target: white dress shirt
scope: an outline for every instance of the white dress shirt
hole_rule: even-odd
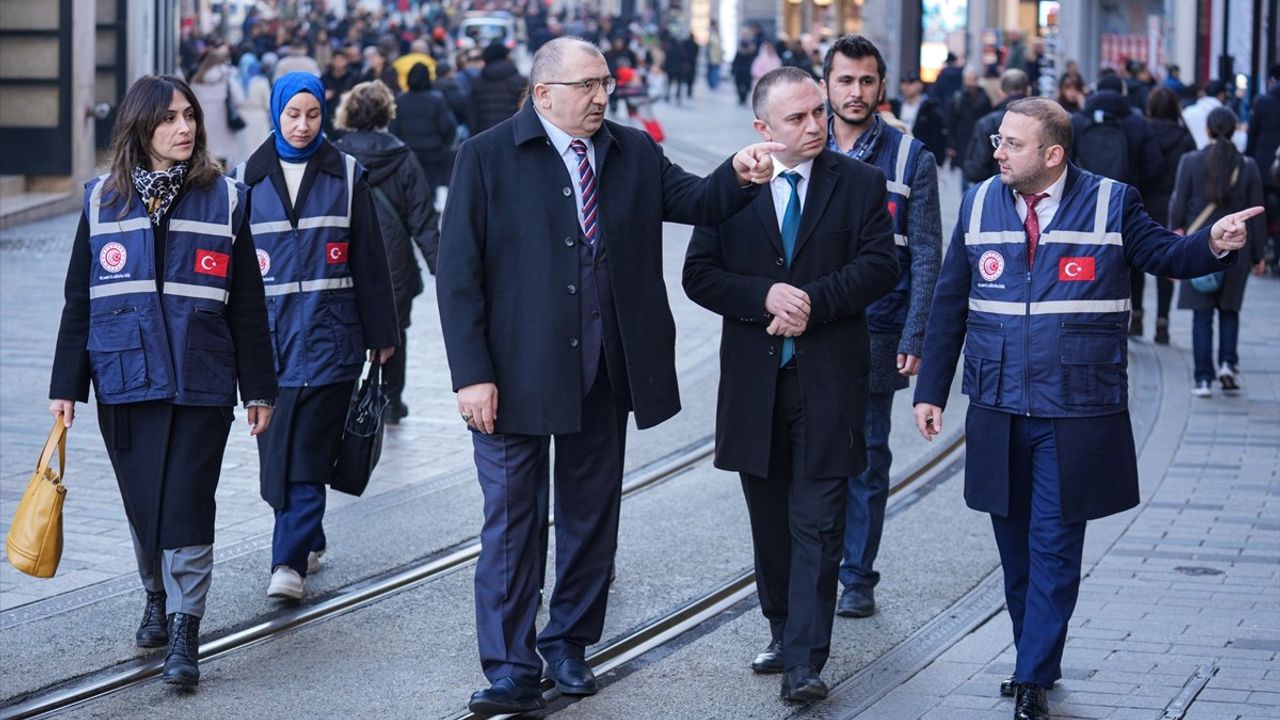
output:
[[[802,213],[813,165],[813,159],[808,160],[793,168],[784,167],[775,155],[773,161],[774,172],[770,187],[777,220],[780,231],[791,196],[791,186],[789,181],[781,176],[783,172],[792,171],[798,174],[802,177],[797,184],[797,191],[800,202],[800,209]]]
[[[593,172],[596,173],[596,162],[593,142],[590,137],[580,138],[575,138],[559,128],[538,114],[536,115],[542,124],[552,145],[560,156],[565,165],[568,172],[574,194],[579,225],[585,231],[583,224],[583,198],[578,168],[579,164],[578,156],[570,146],[571,140],[578,139],[585,143],[587,151],[587,158]],[[597,176],[597,198],[599,194],[599,181]],[[599,229],[599,221],[596,228]]]
[[[1048,227],[1054,218],[1061,202],[1068,172],[1064,169],[1061,175],[1046,189],[1034,194],[1048,193],[1048,196],[1038,201],[1035,207],[1041,233]],[[1015,190],[1009,189],[1013,192],[1016,211],[1025,225],[1027,213],[1027,204],[1020,193]]]

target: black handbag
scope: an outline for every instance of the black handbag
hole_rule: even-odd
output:
[[[335,465],[331,487],[336,490],[356,496],[362,495],[366,488],[373,470],[380,458],[384,429],[384,414],[390,402],[380,375],[381,364],[374,361],[350,404]]]

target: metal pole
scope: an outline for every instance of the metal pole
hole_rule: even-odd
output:
[[[1232,0],[1223,0],[1223,29],[1221,53],[1219,57],[1218,78],[1224,82],[1230,82],[1234,74],[1233,65],[1233,58],[1229,53],[1230,30],[1230,12]]]

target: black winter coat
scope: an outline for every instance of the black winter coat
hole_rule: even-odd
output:
[[[526,89],[527,81],[508,59],[487,63],[473,85],[471,96],[474,120],[471,132],[473,136],[490,128],[513,116],[519,108],[520,101]]]
[[[989,135],[997,134],[1008,104],[1023,97],[1019,95],[1007,97],[996,106],[994,110],[981,117],[975,125],[967,150],[964,154],[963,171],[966,180],[972,183],[981,182],[998,173],[998,165],[994,158],[994,149],[990,146]]]
[[[812,306],[807,330],[793,340],[804,408],[804,472],[808,477],[819,478],[857,475],[866,465],[864,426],[868,388],[869,340],[865,308],[890,290],[899,275],[883,173],[877,168],[825,149],[814,161],[790,266],[784,264],[779,222],[770,192],[764,189],[751,205],[717,227],[698,226],[688,246],[682,285],[692,301],[724,317],[720,348],[720,374],[716,430],[716,468],[766,477],[770,474],[776,382],[782,339],[765,332],[771,320],[765,309],[765,298],[774,283],[786,282],[808,293]]]
[[[1248,242],[1240,252],[1235,264],[1225,269],[1222,287],[1218,292],[1206,294],[1195,290],[1188,281],[1180,284],[1177,308],[1191,310],[1212,308],[1240,311],[1251,267],[1265,257],[1266,234],[1265,227],[1265,215],[1257,215],[1247,221]],[[1178,166],[1176,183],[1169,207],[1169,221],[1174,228],[1188,229],[1207,204],[1204,183],[1208,148],[1185,154]],[[1250,157],[1240,157],[1239,162],[1239,176],[1233,188],[1231,201],[1227,207],[1219,206],[1199,229],[1210,226],[1222,216],[1264,203],[1259,169]]]
[[[990,99],[986,92],[980,86],[969,89],[961,89],[955,92],[943,110],[948,123],[947,145],[949,151],[954,152],[953,167],[959,167],[963,165],[968,148],[975,133],[975,127],[980,119],[992,110]],[[937,157],[941,166],[943,158]]]
[[[417,244],[433,274],[439,241],[438,218],[424,173],[414,153],[398,138],[386,132],[356,131],[347,134],[335,144],[338,149],[355,157],[366,169],[390,266],[395,302],[401,328],[409,327],[412,299],[423,291],[421,270],[413,250],[413,243]],[[384,195],[391,208],[378,195],[379,191]]]
[[[1120,120],[1125,132],[1128,148],[1128,177],[1115,179],[1134,186],[1143,192],[1151,185],[1159,180],[1160,172],[1164,164],[1149,122],[1144,116],[1134,110],[1127,97],[1113,91],[1098,91],[1088,97],[1083,111],[1072,115],[1074,138],[1079,139],[1095,111],[1099,110]],[[1079,146],[1078,142],[1073,147],[1072,158],[1074,162]]]
[[[441,153],[451,146],[456,136],[458,123],[444,95],[439,91],[433,90],[411,90],[400,95],[396,101],[396,116],[388,130],[416,153]]]
[[[946,125],[941,110],[941,104],[930,95],[922,95],[921,104],[914,124],[910,131],[911,135],[923,142],[936,158],[945,158],[947,145],[946,134]],[[901,119],[901,111],[902,99],[891,100],[891,107],[895,116]]]
[[[454,389],[492,381],[499,387],[497,432],[542,435],[581,431],[582,396],[580,295],[576,293],[581,261],[578,213],[570,183],[576,182],[551,144],[532,104],[526,104],[516,116],[462,144],[442,224],[439,275],[436,284],[442,329]],[[748,204],[757,190],[741,188],[730,160],[702,179],[669,162],[662,150],[645,132],[608,121],[594,134],[600,239],[608,258],[615,308],[637,427],[645,429],[672,417],[680,408],[675,368],[675,329],[663,276],[662,222],[716,224]]]
[[[1275,161],[1277,147],[1280,147],[1280,81],[1273,85],[1268,93],[1259,96],[1255,101],[1250,119],[1246,154],[1253,158],[1261,173],[1264,187],[1277,188],[1280,184],[1270,173],[1270,169]]]
[[[1183,155],[1196,149],[1195,140],[1183,123],[1153,118],[1150,122],[1162,160],[1158,179],[1141,192],[1143,203],[1151,217],[1162,225],[1169,227],[1168,205],[1173,192],[1178,166]]]

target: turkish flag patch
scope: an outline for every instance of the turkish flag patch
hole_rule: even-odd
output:
[[[344,241],[339,243],[326,243],[326,260],[328,264],[342,264],[347,262],[348,258],[348,250],[349,244]]]
[[[1064,257],[1059,259],[1059,281],[1095,281],[1095,257]]]
[[[219,252],[197,249],[196,253],[194,270],[196,273],[227,278],[229,267],[229,254]]]
[[[896,218],[896,201],[887,201],[887,207],[892,217]]]

